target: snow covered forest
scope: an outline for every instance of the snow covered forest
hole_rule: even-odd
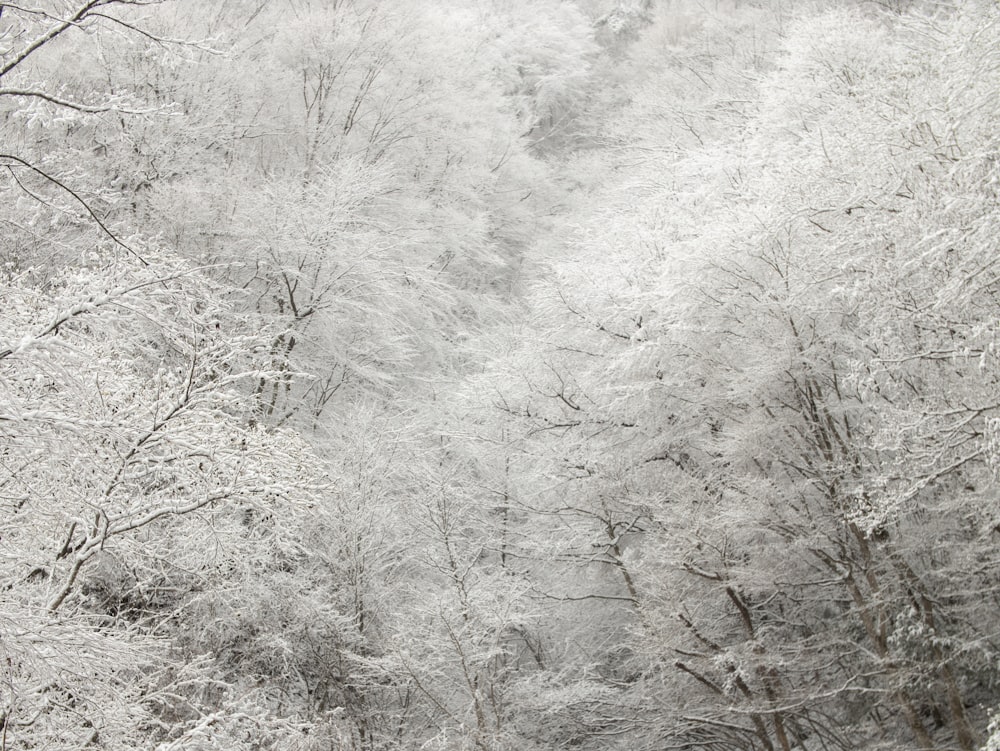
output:
[[[999,751],[1000,740],[1000,604],[1000,4],[989,0],[30,0],[0,3],[0,750],[245,751]]]

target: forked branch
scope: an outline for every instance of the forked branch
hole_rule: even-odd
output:
[[[28,170],[48,181],[67,193],[81,205],[87,213],[98,226],[114,243],[127,251],[137,259],[145,266],[150,265],[137,251],[127,244],[111,231],[83,198],[75,191],[59,180],[33,164],[15,155],[0,153],[0,166],[5,167],[12,173],[15,168],[23,168]]]

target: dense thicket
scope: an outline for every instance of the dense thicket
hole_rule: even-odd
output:
[[[0,2],[0,749],[716,749],[994,749],[989,722],[997,699],[1000,557],[996,553],[1000,407],[996,329],[1000,276],[994,228],[1000,223],[1000,12],[992,2],[723,2],[612,0],[327,1],[47,0],[33,7]]]

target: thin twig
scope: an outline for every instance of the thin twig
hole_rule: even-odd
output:
[[[81,204],[86,211],[103,232],[115,243],[130,253],[145,266],[149,266],[149,262],[144,259],[139,253],[123,241],[106,226],[89,205],[80,195],[63,183],[40,168],[21,158],[13,155],[0,153],[0,159],[7,159],[32,171],[60,188],[69,194]],[[3,165],[10,168],[11,165]]]

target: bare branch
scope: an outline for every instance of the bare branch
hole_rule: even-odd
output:
[[[180,39],[164,37],[154,34],[119,18],[104,13],[92,12],[89,17],[102,18],[150,40],[161,46],[169,45],[190,47],[214,55],[225,54],[203,42],[197,42]]]
[[[29,348],[33,342],[55,333],[64,324],[73,318],[86,314],[104,306],[115,304],[122,298],[138,290],[149,286],[163,284],[177,279],[197,271],[197,268],[190,271],[153,279],[125,288],[116,289],[104,295],[91,297],[87,300],[57,314],[56,319],[43,330],[34,335],[28,335],[15,347],[8,347],[0,352],[0,360]]]
[[[124,114],[137,115],[148,114],[156,110],[134,110],[122,108],[109,103],[98,105],[89,105],[64,99],[39,91],[20,89],[0,89],[0,96],[13,96],[37,98],[58,106],[64,107],[88,114],[96,114],[108,112],[116,112]]]
[[[92,0],[80,8],[74,15],[67,19],[57,19],[44,12],[40,14],[57,21],[57,25],[50,29],[29,45],[9,63],[0,69],[0,79],[19,65],[33,53],[69,29],[80,24],[90,13],[94,9],[109,2],[113,2],[117,0]],[[38,11],[27,11],[16,6],[5,4],[6,7],[11,7],[24,12],[33,12],[38,13]]]
[[[140,261],[145,266],[150,265],[138,252],[124,242],[107,227],[81,196],[63,183],[40,168],[21,158],[13,155],[0,153],[0,159],[6,159],[28,169],[57,186],[70,195],[83,206],[85,210],[99,227],[114,243],[127,251]],[[13,167],[8,164],[2,166]]]

